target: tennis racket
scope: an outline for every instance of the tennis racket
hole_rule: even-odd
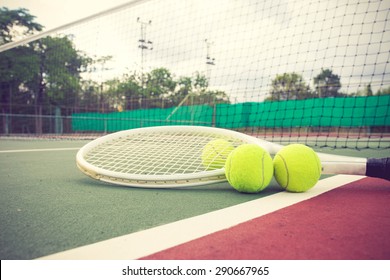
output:
[[[156,127],[141,128],[121,131],[104,136],[90,142],[79,150],[76,157],[78,168],[84,173],[92,178],[111,183],[128,186],[150,188],[160,188],[183,187],[209,184],[226,181],[223,167],[212,170],[202,162],[201,156],[204,148],[211,140],[224,139],[236,147],[243,144],[257,144],[272,154],[276,154],[283,146],[234,131],[218,128],[195,126],[160,126]],[[382,178],[390,180],[390,158],[378,159],[370,159],[318,153],[321,160],[323,174],[346,174],[363,175]]]

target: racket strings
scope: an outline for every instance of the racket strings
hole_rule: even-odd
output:
[[[242,143],[237,140],[229,137],[201,132],[160,132],[156,133],[142,133],[138,134],[111,140],[101,144],[90,151],[85,157],[87,161],[97,167],[115,172],[130,174],[155,175],[168,175],[197,173],[206,171],[206,167],[202,163],[201,156],[204,146],[211,140],[223,138],[236,146]]]

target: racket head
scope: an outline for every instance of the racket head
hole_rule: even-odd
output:
[[[210,169],[202,162],[201,154],[204,148],[210,141],[218,139],[226,140],[234,147],[247,143],[256,143],[270,152],[278,149],[278,145],[238,132],[224,129],[198,126],[159,126],[126,130],[110,134],[96,139],[88,143],[78,151],[76,158],[78,168],[84,173],[92,178],[111,183],[135,187],[156,188],[184,187],[209,184],[226,181],[224,168]]]

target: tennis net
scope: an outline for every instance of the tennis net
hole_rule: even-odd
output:
[[[48,31],[35,32],[10,19],[7,31],[0,32],[0,73],[0,135],[99,135],[125,129],[161,125],[196,125],[222,127],[241,131],[273,141],[285,143],[298,142],[314,146],[390,149],[390,2],[385,0],[345,1],[292,0],[224,1],[136,0]],[[3,18],[11,10],[2,9]]]

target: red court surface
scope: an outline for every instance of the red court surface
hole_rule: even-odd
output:
[[[378,179],[366,178],[338,188],[313,198],[235,226],[145,257],[142,259],[180,259],[184,260],[245,259],[290,260],[351,260],[390,259],[390,182]]]

